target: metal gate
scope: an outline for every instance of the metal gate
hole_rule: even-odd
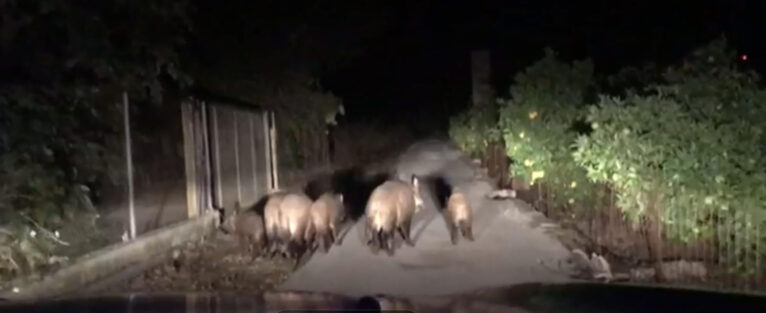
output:
[[[242,207],[251,206],[278,186],[276,159],[275,153],[276,139],[274,116],[272,112],[232,104],[221,101],[205,101],[193,99],[184,103],[183,110],[187,182],[188,214],[190,218],[199,215],[203,210],[214,209],[233,209],[238,202]]]

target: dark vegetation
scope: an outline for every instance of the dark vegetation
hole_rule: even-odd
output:
[[[100,2],[96,4],[79,1],[1,1],[0,6],[2,35],[0,39],[0,71],[4,74],[0,83],[0,229],[0,275],[3,279],[57,263],[53,251],[76,239],[57,236],[58,230],[68,225],[79,224],[77,235],[97,235],[94,220],[97,212],[90,200],[99,198],[104,187],[112,185],[121,180],[121,93],[128,92],[138,112],[162,105],[174,96],[174,91],[189,85],[191,78],[180,69],[180,53],[190,28],[188,16],[189,8],[185,2],[146,5],[133,1]]]

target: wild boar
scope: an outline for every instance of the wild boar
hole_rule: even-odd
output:
[[[236,235],[241,246],[250,254],[254,256],[259,253],[265,245],[267,240],[265,232],[263,218],[252,208],[242,209],[239,203],[237,203],[230,217],[228,217],[222,226],[222,230],[228,233],[232,233]]]
[[[389,180],[374,189],[368,201],[366,208],[366,214],[365,237],[368,244],[375,244],[387,250],[389,254],[393,253],[394,230],[398,231],[408,245],[415,246],[410,237],[411,222],[415,213],[422,209],[423,203],[419,190],[418,178],[413,175],[410,183],[399,180]]]
[[[459,232],[465,238],[471,241],[474,241],[472,230],[472,209],[466,195],[458,188],[453,188],[452,192],[449,198],[448,198],[445,212],[447,223],[449,228],[451,241],[453,245],[457,244]]]
[[[311,205],[310,212],[314,230],[312,248],[317,247],[321,245],[324,252],[328,252],[330,245],[336,241],[338,237],[338,231],[342,222],[345,218],[345,214],[343,204],[343,194],[324,193]]]
[[[287,241],[283,247],[283,252],[289,257],[298,257],[306,251],[307,247],[307,243],[311,241],[313,233],[313,224],[311,221],[310,209],[313,202],[309,197],[302,193],[289,193],[284,196],[280,203],[281,223],[280,238]]]
[[[267,196],[269,197],[264,207],[264,213],[265,233],[268,240],[269,252],[273,256],[282,250],[287,238],[280,236],[284,232],[284,228],[282,225],[281,202],[287,193],[283,192],[275,192]]]

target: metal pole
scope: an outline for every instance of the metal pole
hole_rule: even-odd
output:
[[[275,114],[272,110],[270,113],[271,119],[270,129],[271,139],[271,154],[273,169],[274,189],[279,190],[279,175],[278,171],[279,169],[278,162],[277,139],[277,131]]]
[[[182,115],[184,158],[185,167],[186,189],[187,211],[187,218],[192,218],[198,216],[199,204],[198,193],[197,158],[198,155],[196,139],[193,107],[191,100],[183,101],[181,107]]]
[[[132,147],[130,128],[130,119],[129,114],[130,112],[127,92],[123,92],[124,122],[125,144],[126,172],[127,176],[128,194],[129,224],[130,222],[130,239],[136,239],[136,233],[135,210],[134,203],[134,189],[133,176],[132,153]]]
[[[249,126],[249,130],[251,145],[251,153],[252,175],[252,181],[253,185],[254,199],[256,200],[261,197],[258,193],[257,172],[257,166],[256,145],[256,141],[255,137],[256,137],[254,125],[254,116],[253,112],[248,114]]]
[[[267,180],[266,192],[269,193],[273,191],[274,187],[272,175],[273,175],[271,153],[271,140],[269,122],[269,111],[262,111],[263,127],[264,150],[265,155],[264,159],[265,161],[266,173],[265,173]]]
[[[241,180],[240,166],[239,143],[239,137],[238,116],[238,112],[234,111],[233,114],[234,119],[233,122],[233,126],[234,134],[233,134],[235,161],[236,178],[237,188],[237,201],[240,206],[242,203]]]
[[[211,166],[212,166],[211,160],[210,141],[210,136],[209,131],[210,125],[208,111],[208,105],[204,101],[200,101],[200,105],[202,117],[202,131],[204,144],[203,145],[204,149],[203,155],[204,153],[205,183],[205,188],[204,192],[205,198],[204,209],[213,209],[213,182]]]
[[[220,141],[218,123],[218,114],[216,106],[211,106],[212,111],[213,127],[214,152],[215,180],[216,191],[215,192],[216,197],[215,200],[215,204],[217,208],[223,208],[222,180],[221,176],[220,153]]]

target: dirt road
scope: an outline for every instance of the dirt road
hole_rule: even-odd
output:
[[[493,189],[490,184],[476,175],[470,160],[448,144],[438,141],[425,141],[415,145],[402,154],[396,166],[396,174],[404,179],[412,174],[426,176],[441,176],[447,182],[468,191],[468,198],[475,210],[474,229],[475,242],[461,241],[454,247],[450,242],[446,224],[437,210],[433,193],[423,187],[426,208],[416,217],[412,230],[416,247],[402,246],[393,257],[383,252],[374,255],[361,241],[362,220],[353,225],[341,246],[335,246],[326,254],[318,252],[283,284],[279,288],[284,290],[323,291],[357,296],[367,294],[382,293],[392,295],[431,295],[448,294],[480,288],[528,282],[558,282],[570,280],[565,272],[553,270],[549,267],[565,260],[569,254],[567,249],[545,230],[549,225],[542,216],[518,200],[490,200],[485,195]]]

